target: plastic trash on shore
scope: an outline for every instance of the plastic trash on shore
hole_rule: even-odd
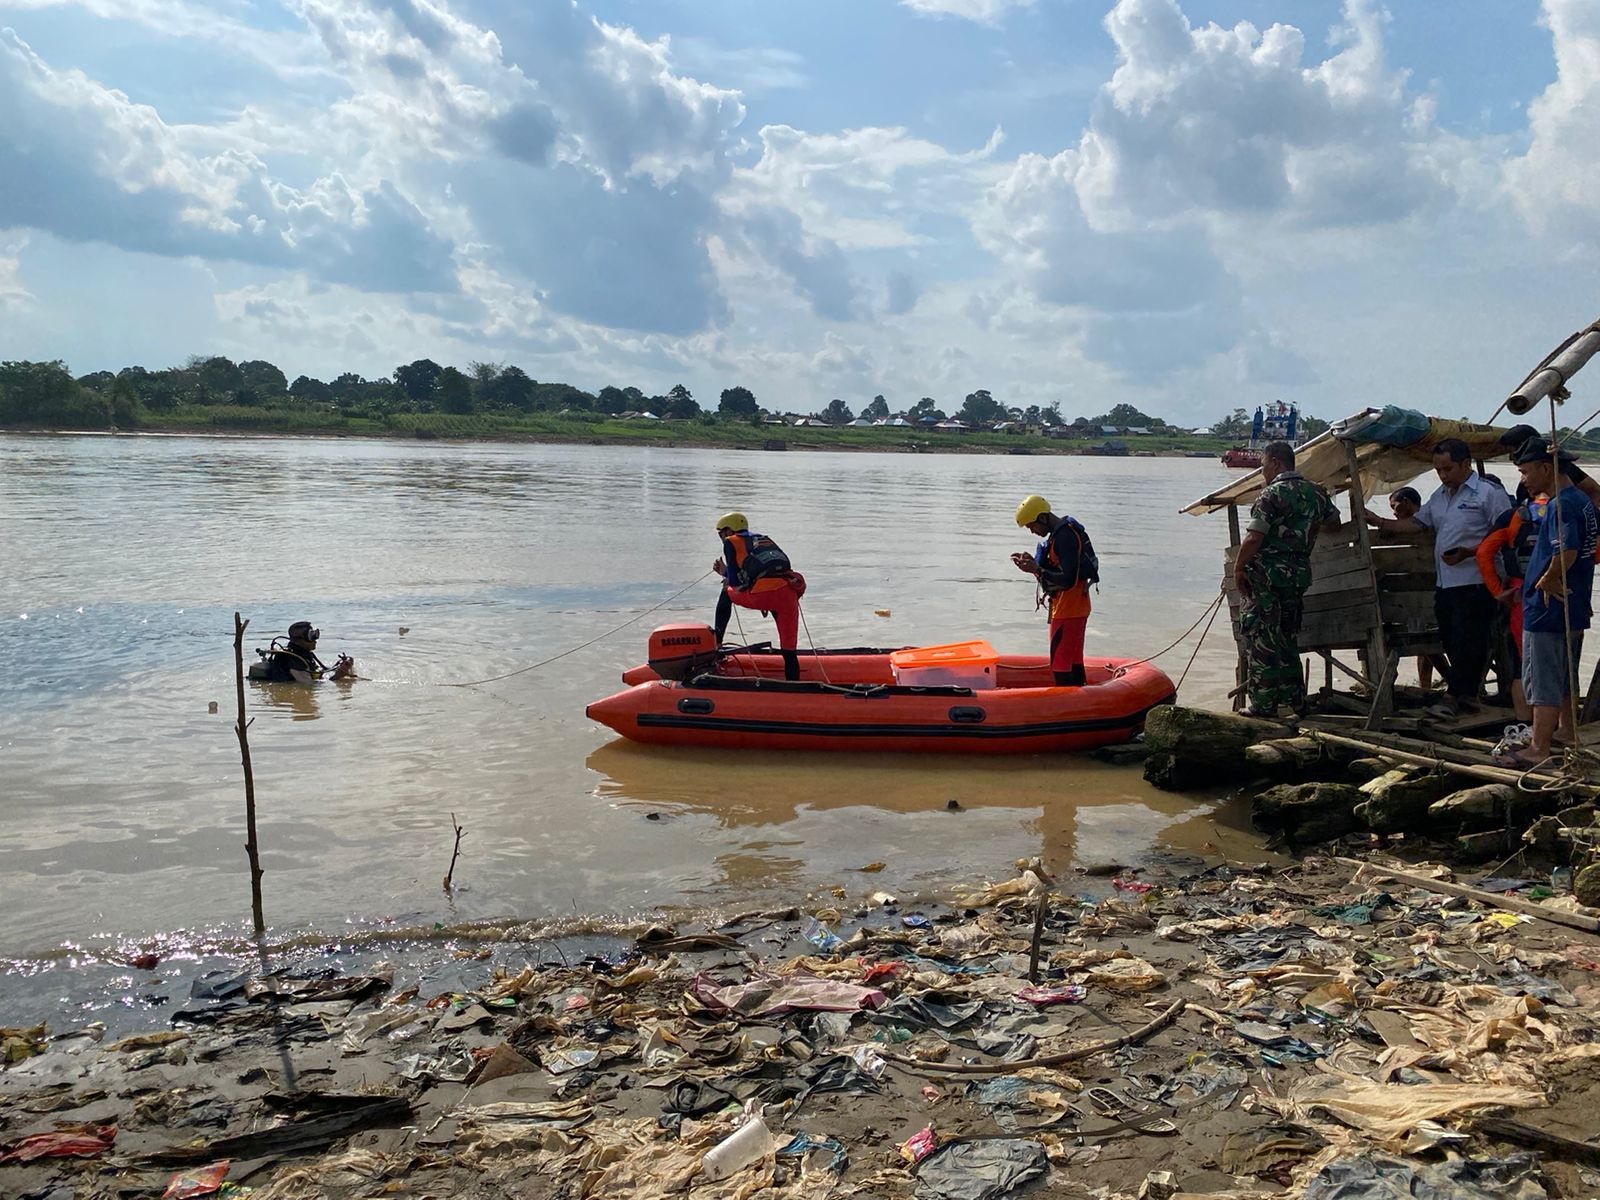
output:
[[[706,1180],[715,1181],[723,1179],[750,1165],[774,1154],[776,1148],[770,1131],[760,1116],[752,1116],[731,1134],[706,1153],[702,1161],[702,1170]]]

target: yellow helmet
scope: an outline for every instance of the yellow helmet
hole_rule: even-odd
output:
[[[1025,498],[1018,507],[1016,511],[1016,522],[1020,527],[1025,527],[1036,521],[1042,516],[1052,510],[1048,501],[1041,496],[1034,494]]]
[[[738,532],[748,531],[748,520],[742,512],[734,511],[725,514],[717,519],[716,528],[719,531],[726,528]]]

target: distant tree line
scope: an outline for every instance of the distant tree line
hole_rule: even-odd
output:
[[[401,414],[503,415],[578,414],[601,416],[646,412],[665,419],[759,423],[769,415],[748,387],[724,388],[714,409],[704,409],[685,386],[679,383],[660,396],[632,387],[605,386],[592,393],[567,383],[537,381],[515,365],[473,361],[465,371],[423,358],[396,367],[390,376],[371,380],[349,371],[328,382],[302,374],[291,381],[275,364],[262,360],[236,362],[221,356],[196,356],[180,367],[152,371],[138,366],[73,377],[63,362],[0,361],[0,424],[66,428],[135,428],[156,416],[179,421],[192,411],[198,421],[227,414],[235,424],[270,424],[273,418],[325,418],[330,424],[361,417],[381,423]],[[1011,421],[1037,429],[1064,425],[1059,405],[1008,407],[981,388],[966,395],[952,416],[971,427]],[[1187,433],[1124,402],[1099,415],[1073,419],[1077,427],[1142,427],[1153,433]],[[913,423],[950,419],[933,398],[924,396],[900,414]],[[1248,436],[1250,419],[1243,408],[1211,427],[1218,436]],[[844,399],[833,398],[818,415],[834,425],[858,419]],[[896,415],[881,393],[862,407],[859,416],[873,422]],[[1302,427],[1309,435],[1327,424],[1303,416]]]

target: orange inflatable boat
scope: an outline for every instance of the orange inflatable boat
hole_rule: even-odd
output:
[[[784,681],[782,657],[767,646],[720,651],[706,626],[684,625],[661,627],[650,636],[650,662],[623,673],[629,688],[587,706],[586,715],[636,742],[700,747],[1003,754],[1079,751],[1126,741],[1141,729],[1149,709],[1176,699],[1172,680],[1151,664],[1123,659],[1087,658],[1087,687],[1056,687],[1044,656],[999,656],[982,641],[943,647],[799,652],[800,680]]]

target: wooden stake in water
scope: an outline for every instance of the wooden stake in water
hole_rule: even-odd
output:
[[[443,889],[449,896],[453,891],[453,871],[458,859],[461,840],[465,832],[464,828],[457,822],[455,814],[451,812],[450,816],[455,835],[453,852],[447,873],[443,880]]]
[[[234,648],[235,652],[237,702],[238,715],[235,730],[240,746],[244,780],[246,810],[247,840],[245,846],[250,869],[253,923],[255,935],[259,938],[264,934],[264,922],[261,880],[263,872],[260,863],[257,833],[254,785],[247,731],[250,722],[246,718],[243,651],[243,636],[248,624],[236,611]]]

